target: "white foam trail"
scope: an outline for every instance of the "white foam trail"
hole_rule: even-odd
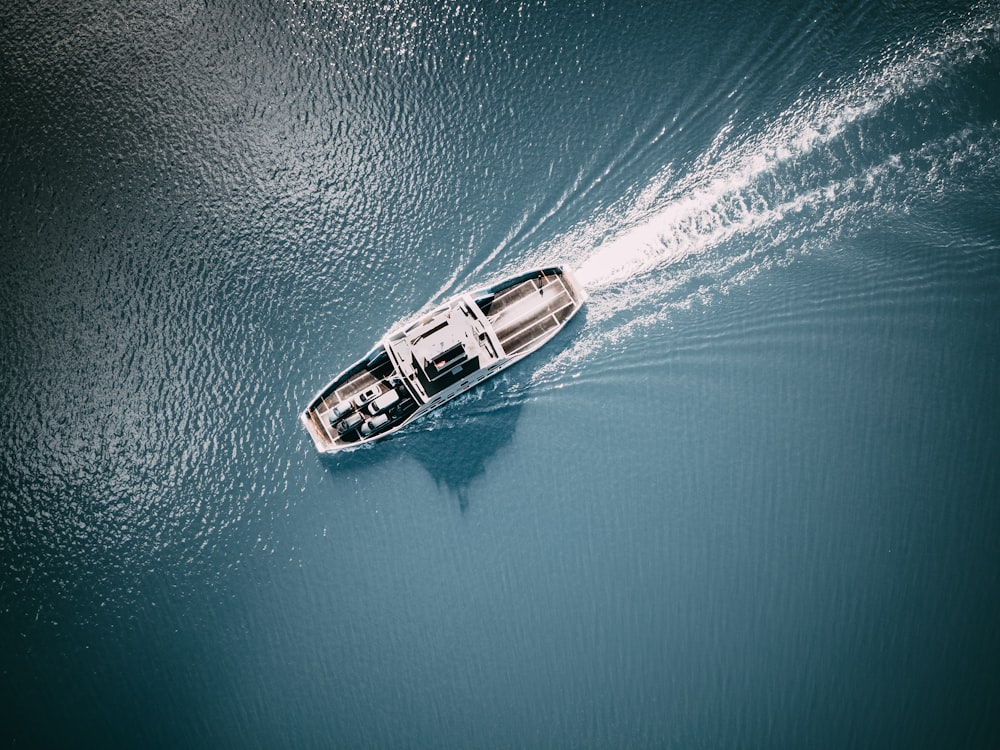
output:
[[[835,92],[801,99],[762,134],[725,146],[732,138],[731,125],[723,129],[689,175],[670,186],[666,194],[651,195],[648,189],[634,205],[620,212],[619,229],[578,265],[578,277],[592,291],[614,285],[722,244],[737,235],[748,233],[781,219],[786,212],[810,201],[809,196],[772,205],[770,197],[754,189],[763,176],[773,175],[841,137],[848,128],[863,119],[874,117],[892,101],[911,95],[971,61],[982,57],[997,46],[1000,11],[986,4],[975,10],[963,25],[922,44],[907,42],[889,50],[868,72],[844,83]],[[656,192],[670,183],[663,176],[650,185]]]
[[[898,153],[876,143],[860,157],[844,155],[843,144],[856,141],[863,123],[885,114],[885,110],[966,69],[971,62],[995,53],[1000,43],[1000,9],[983,4],[972,11],[965,22],[922,43],[911,41],[896,45],[857,76],[813,96],[804,96],[762,132],[740,136],[731,125],[721,130],[712,145],[687,173],[677,178],[670,165],[639,194],[540,248],[536,263],[578,255],[580,247],[596,247],[577,264],[577,275],[591,293],[586,327],[573,346],[536,372],[535,382],[559,377],[594,350],[617,346],[674,312],[709,300],[812,247],[820,246],[897,211],[905,211],[915,196],[932,194],[952,168],[977,167],[981,173],[997,163],[998,125],[978,134],[964,130]],[[737,253],[715,252],[737,237],[750,238]]]

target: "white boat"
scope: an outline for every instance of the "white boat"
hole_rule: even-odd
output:
[[[567,266],[554,266],[525,272],[481,290],[459,294],[429,312],[412,319],[386,334],[367,355],[343,371],[315,396],[300,418],[318,450],[327,454],[388,437],[416,419],[539,349],[560,331],[579,310],[588,297]]]

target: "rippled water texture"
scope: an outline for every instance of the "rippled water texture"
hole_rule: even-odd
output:
[[[11,716],[0,733],[8,745],[201,747],[996,746],[999,739],[1000,474],[1000,6],[995,2],[652,4],[638,2],[252,1],[248,3],[17,1],[0,10],[0,408],[5,416],[0,448],[0,697]],[[333,460],[317,457],[296,416],[312,395],[394,324],[447,295],[527,267],[561,261],[574,266],[592,296],[585,312],[547,349],[383,444]]]

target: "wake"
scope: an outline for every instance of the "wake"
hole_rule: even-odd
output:
[[[591,295],[585,329],[573,347],[536,372],[535,383],[550,381],[602,347],[615,346],[641,329],[663,322],[674,311],[705,303],[775,266],[904,212],[925,197],[938,194],[970,175],[996,174],[1000,128],[996,122],[975,127],[944,122],[938,133],[913,114],[927,89],[946,86],[972,64],[995,54],[1000,44],[1000,16],[997,9],[980,5],[962,24],[923,41],[910,40],[891,48],[857,75],[815,95],[804,95],[760,133],[740,133],[731,119],[686,174],[675,175],[669,165],[638,194],[539,248],[529,266],[575,257],[576,273]],[[595,249],[579,257],[579,247]]]

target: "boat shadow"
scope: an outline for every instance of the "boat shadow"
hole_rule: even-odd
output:
[[[463,398],[443,408],[442,413],[434,416],[435,422],[431,427],[420,427],[411,432],[405,430],[381,442],[354,452],[333,456],[321,456],[321,460],[330,473],[367,470],[403,457],[415,459],[435,481],[439,488],[444,488],[457,499],[460,511],[464,513],[468,509],[470,500],[469,488],[477,478],[484,474],[487,468],[499,451],[513,440],[522,404],[515,402],[484,411],[478,408],[471,412],[463,411]]]
[[[524,397],[510,397],[510,381],[523,385],[530,377],[530,373],[545,360],[531,357],[510,367],[503,380],[490,379],[475,389],[388,438],[355,451],[333,455],[321,455],[320,459],[331,475],[349,471],[365,471],[403,457],[413,458],[420,463],[437,484],[455,495],[461,512],[468,510],[470,500],[469,487],[483,474],[499,452],[513,440],[520,414],[530,390],[520,391]],[[571,345],[584,325],[587,310],[585,306],[570,322],[558,338],[545,347],[553,357]]]

